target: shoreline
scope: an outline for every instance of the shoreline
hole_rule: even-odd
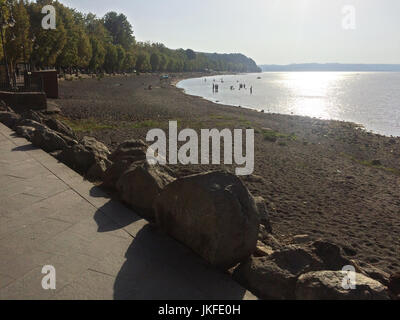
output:
[[[63,112],[62,118],[81,136],[90,135],[103,142],[113,151],[118,144],[129,139],[144,139],[151,128],[168,128],[168,121],[177,120],[180,128],[192,128],[197,131],[203,128],[232,129],[254,128],[255,132],[255,171],[253,175],[242,179],[253,196],[262,196],[268,203],[268,209],[275,237],[283,242],[297,235],[307,234],[313,239],[323,238],[349,249],[357,259],[370,263],[390,273],[400,270],[400,257],[393,252],[400,252],[400,224],[398,217],[400,206],[396,191],[400,186],[400,138],[392,138],[358,129],[355,123],[332,120],[323,120],[300,116],[262,113],[254,110],[219,104],[187,94],[175,86],[159,87],[159,75],[143,75],[124,78],[109,78],[102,80],[67,81],[60,84],[61,99],[57,101]],[[234,166],[193,165],[189,166],[178,165],[173,168],[177,177],[219,169],[234,170]],[[198,75],[193,73],[184,76],[188,78]],[[153,90],[146,89],[152,84]]]
[[[216,105],[228,106],[242,109],[247,110],[251,110],[263,114],[279,115],[288,116],[302,117],[306,118],[319,120],[324,121],[332,121],[343,122],[351,124],[360,129],[373,134],[380,136],[398,139],[400,139],[400,135],[398,136],[389,135],[385,134],[366,128],[364,124],[348,120],[332,119],[319,118],[315,117],[301,115],[269,112],[263,112],[249,106],[240,106],[233,104],[225,103],[218,101],[214,101],[206,98],[206,97],[199,95],[187,93],[185,88],[179,88],[177,85],[181,82],[186,80],[199,79],[206,77],[201,75],[200,77],[188,78],[183,78],[179,80],[175,83],[171,84],[183,93],[189,96],[199,98],[206,101],[210,102]],[[275,72],[262,72],[265,73],[277,73]],[[229,75],[237,75],[235,74],[226,74]]]

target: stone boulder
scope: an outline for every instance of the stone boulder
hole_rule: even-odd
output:
[[[133,162],[146,160],[147,145],[141,140],[128,140],[119,145],[115,151],[111,154],[109,158],[112,162],[116,162],[122,159],[131,159]]]
[[[350,259],[346,258],[344,254],[343,249],[335,244],[326,241],[320,240],[316,240],[311,245],[311,249],[316,256],[323,261],[324,267],[323,265],[323,270],[334,270],[332,271],[342,270],[345,266],[349,265],[353,265]]]
[[[87,173],[90,168],[97,162],[104,160],[107,164],[108,160],[108,157],[110,153],[107,147],[102,143],[91,137],[84,137],[80,143],[69,147],[65,149],[59,156],[60,160],[70,167],[77,171],[81,173]]]
[[[37,130],[45,130],[47,127],[41,123],[31,119],[21,119],[17,124],[17,126],[31,127],[36,129]]]
[[[15,129],[14,128],[19,120],[20,120],[20,116],[17,114],[13,112],[4,111],[0,111],[0,122],[11,129]]]
[[[296,298],[299,300],[388,300],[389,298],[387,288],[377,281],[367,277],[359,273],[355,273],[355,289],[347,289],[342,285],[348,273],[340,271],[318,271],[304,274],[299,277],[296,286]]]
[[[58,150],[65,150],[68,146],[67,142],[58,134],[54,131],[48,128],[42,128],[40,129],[36,129],[33,133],[31,140],[32,144],[48,152],[52,152]]]
[[[130,169],[123,173],[123,174],[118,181],[116,186],[124,202],[125,202],[134,208],[139,210],[146,219],[154,220],[155,216],[153,207],[155,198],[157,197],[167,184],[168,184],[175,180],[168,173],[164,172],[162,167],[158,167],[152,166],[146,163],[140,163],[140,164],[131,166]]]
[[[264,226],[266,231],[270,233],[272,233],[272,228],[270,222],[266,203],[264,198],[260,197],[255,197],[254,199],[257,207],[259,216],[260,224]]]
[[[105,159],[101,159],[101,160],[95,162],[90,168],[87,173],[87,177],[89,180],[96,181],[103,181],[105,177],[105,173],[108,168],[112,165],[111,161]]]
[[[233,277],[240,283],[262,299],[275,299],[279,300],[294,299],[297,278],[303,273],[322,268],[322,262],[311,253],[301,248],[294,246],[288,246],[281,250],[273,252],[265,257],[252,257],[245,262],[238,266],[234,272]]]
[[[125,157],[127,158],[122,158],[112,163],[109,168],[105,171],[104,175],[103,184],[104,187],[112,189],[117,189],[116,185],[121,176],[133,165],[134,165],[134,159],[133,159],[129,157]],[[136,163],[138,164],[142,164],[144,162],[140,161]]]
[[[77,137],[73,130],[67,125],[56,119],[52,118],[49,118],[44,120],[44,123],[51,129],[62,134],[71,138],[75,140],[77,140]]]
[[[21,114],[21,118],[24,120],[32,120],[38,123],[43,123],[44,116],[41,113],[33,111],[34,110],[27,110]],[[55,129],[51,128],[49,128],[53,130]],[[56,129],[55,131],[57,131]]]
[[[159,227],[167,233],[193,250],[211,264],[222,269],[229,269],[252,254],[256,248],[259,226],[258,214],[256,204],[250,193],[239,178],[227,172],[212,172],[196,175],[188,176],[177,180],[167,185],[156,199],[154,207],[156,222]]]
[[[17,126],[15,129],[16,133],[20,136],[28,140],[29,141],[31,141],[35,131],[37,130],[33,127],[29,126]]]
[[[374,266],[364,262],[353,260],[351,260],[351,264],[355,267],[356,271],[365,275],[381,283],[386,286],[390,285],[389,284],[390,275],[382,270]]]

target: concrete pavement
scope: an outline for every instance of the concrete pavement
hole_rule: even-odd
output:
[[[12,131],[0,123],[0,299],[167,299],[254,299],[253,295],[241,287],[228,276],[210,267],[188,249],[167,236],[159,233],[144,220],[120,203],[112,200],[101,190],[43,151],[34,147],[26,140],[15,136]],[[42,289],[42,268],[47,265],[55,266],[56,274],[56,290],[46,290]]]

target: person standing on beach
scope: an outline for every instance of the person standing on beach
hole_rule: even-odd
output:
[[[251,85],[250,90],[250,94],[253,94],[253,87]]]
[[[212,88],[214,94],[215,90],[215,84],[213,82],[213,90]]]

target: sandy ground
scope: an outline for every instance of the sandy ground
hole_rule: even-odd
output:
[[[160,86],[159,76],[153,75],[132,76],[60,82],[61,99],[56,101],[63,111],[63,117],[81,136],[92,135],[113,149],[126,139],[144,139],[149,129],[156,127],[167,129],[169,120],[177,120],[180,128],[206,129],[217,128],[254,128],[256,132],[255,139],[255,175],[243,179],[251,192],[255,195],[264,197],[269,204],[272,227],[277,238],[284,241],[295,235],[308,234],[312,239],[322,238],[342,245],[349,256],[372,264],[390,273],[400,271],[400,139],[371,134],[350,123],[320,120],[311,118],[262,113],[229,106],[217,105],[199,98],[186,95],[172,85]],[[175,166],[177,176],[221,168],[219,166]],[[265,138],[263,128],[268,128],[280,134],[276,142]],[[178,78],[200,76],[196,74],[176,75],[175,82]],[[232,172],[234,167],[224,167]],[[150,84],[153,90],[147,90]]]

